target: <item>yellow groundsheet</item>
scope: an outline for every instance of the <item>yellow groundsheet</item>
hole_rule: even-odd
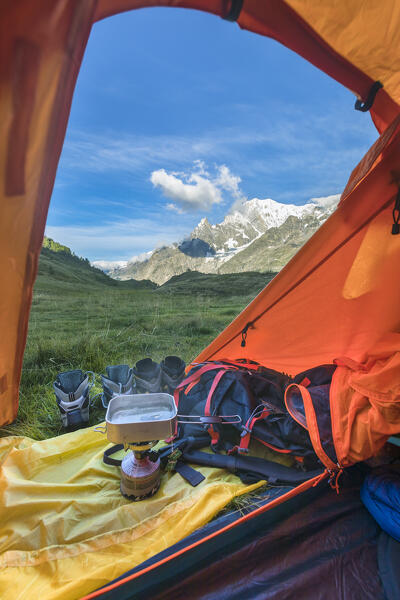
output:
[[[10,600],[30,600],[77,599],[101,586],[176,542],[205,524],[236,496],[253,490],[263,483],[246,486],[235,476],[223,470],[197,467],[207,478],[194,489],[177,474],[163,474],[161,487],[155,497],[133,504],[122,497],[119,490],[119,468],[103,465],[102,458],[107,442],[103,436],[90,428],[40,442],[20,437],[0,438],[0,598]]]

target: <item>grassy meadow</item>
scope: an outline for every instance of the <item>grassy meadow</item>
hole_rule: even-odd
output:
[[[272,274],[246,273],[235,275],[205,275],[190,273],[175,277],[159,288],[148,282],[138,285],[133,282],[115,282],[77,257],[44,249],[34,293],[20,392],[20,407],[16,422],[0,429],[0,435],[24,435],[37,439],[42,439],[63,433],[53,391],[52,384],[58,372],[73,369],[89,370],[98,374],[103,373],[106,365],[126,363],[131,365],[141,358],[150,357],[159,362],[168,354],[177,354],[189,363],[241,311],[272,277]],[[91,424],[104,420],[104,411],[99,400],[91,411]],[[98,377],[92,394],[102,391]]]

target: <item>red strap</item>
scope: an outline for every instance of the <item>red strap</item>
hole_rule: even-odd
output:
[[[220,359],[221,362],[212,362],[206,363],[194,373],[185,378],[176,389],[181,389],[187,386],[185,393],[186,395],[196,385],[204,373],[214,369],[233,370],[238,370],[241,368],[253,370],[257,370],[260,365],[257,363],[255,364],[251,362],[240,362],[240,360]],[[229,363],[224,365],[223,362]],[[247,361],[250,359],[244,359]]]
[[[193,387],[200,381],[198,380],[194,380],[196,381],[193,381],[188,384],[184,393],[186,394],[184,395],[188,395],[188,394]]]
[[[216,388],[223,375],[225,374],[226,370],[220,370],[215,377],[211,387],[208,394],[204,412],[205,416],[211,416],[210,409],[211,411],[211,401]],[[216,445],[219,440],[219,434],[211,424],[208,429],[211,439],[211,444]]]
[[[259,416],[253,417],[250,421],[250,418],[246,423],[244,431],[247,431],[241,438],[239,446],[235,446],[234,450],[239,452],[248,452],[248,448],[251,440],[251,436],[252,432],[254,426],[257,421],[267,417],[271,413],[265,407]]]
[[[207,372],[213,370],[219,370],[215,378],[212,386],[210,392],[215,390],[215,380],[219,381],[223,374],[228,370],[235,370],[236,367],[228,365],[223,365],[215,362],[213,363],[207,363],[204,365],[194,373],[185,378],[174,390],[174,399],[177,410],[178,410],[179,404],[180,391],[186,387],[185,394],[187,394],[200,380],[202,375]],[[211,443],[217,443],[218,439],[218,432],[215,432],[212,426],[210,426],[208,431],[210,432],[211,437],[216,440]],[[178,422],[176,422],[174,435],[166,440],[164,440],[168,443],[172,442],[177,435],[178,431]],[[210,416],[209,413],[205,412],[206,416]],[[209,393],[210,401],[211,403],[211,398]],[[214,435],[211,435],[212,431]]]
[[[260,364],[256,362],[246,358],[244,359],[235,359],[237,360],[221,358],[220,361],[228,364],[231,365],[241,368],[253,370],[258,370],[258,368],[263,365],[260,365]]]
[[[254,437],[254,439],[270,449],[279,453],[287,454],[291,454],[293,452],[289,449],[285,449],[277,448],[277,447],[273,445],[268,443],[260,438]],[[296,455],[295,458],[297,458]]]
[[[216,446],[219,440],[219,432],[215,430],[213,426],[211,424],[207,430],[211,438],[211,444],[212,446]]]
[[[225,372],[225,371],[220,370],[215,377],[208,394],[206,403],[205,408],[205,416],[211,416],[210,413],[211,403],[212,397],[218,384]]]
[[[188,386],[185,392],[186,395],[200,379],[203,374],[209,371],[218,369],[224,371],[238,368],[230,365],[225,365],[217,363],[207,363],[202,367],[192,374],[187,377],[180,383],[176,389],[180,390],[181,389]]]

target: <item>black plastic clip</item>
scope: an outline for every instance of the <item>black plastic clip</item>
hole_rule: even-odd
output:
[[[367,98],[364,103],[360,98],[356,100],[354,108],[359,111],[363,112],[367,112],[372,107],[377,93],[382,87],[383,89],[383,85],[380,81],[376,81],[371,87]]]
[[[233,22],[237,21],[240,15],[243,5],[243,1],[245,0],[231,0],[229,11],[227,11],[226,15],[223,16],[224,19]]]
[[[392,226],[392,235],[396,235],[400,234],[400,187],[395,200],[395,203],[392,214],[393,214],[393,218],[394,222]]]
[[[248,322],[245,326],[242,331],[242,336],[241,347],[245,347],[246,345],[247,332],[248,330],[253,324],[252,322]]]

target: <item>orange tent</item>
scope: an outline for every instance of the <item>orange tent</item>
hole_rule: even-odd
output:
[[[336,212],[276,278],[226,330],[201,354],[200,359],[247,356],[291,373],[327,361],[344,354],[358,361],[364,360],[379,340],[390,333],[400,333],[400,286],[397,268],[400,257],[400,236],[391,235],[395,199],[399,189],[400,143],[399,116],[400,90],[400,5],[394,0],[378,3],[356,0],[349,3],[306,0],[56,0],[4,0],[0,9],[0,99],[3,118],[0,148],[2,217],[0,224],[0,315],[2,335],[0,339],[0,424],[10,423],[17,415],[18,391],[32,295],[48,207],[67,124],[75,83],[92,24],[98,20],[123,11],[150,6],[178,6],[206,11],[238,23],[241,28],[274,38],[301,55],[354,92],[358,98],[358,108],[370,111],[381,137],[353,173]]]
[[[260,598],[267,586],[270,598],[287,596],[336,598],[339,591],[347,597],[382,597],[376,562],[377,527],[360,505],[358,488],[320,497],[310,506],[299,508],[320,493],[315,486],[328,476],[336,482],[342,468],[375,453],[391,433],[400,432],[400,281],[397,270],[400,263],[400,46],[400,4],[394,0],[379,3],[365,0],[202,0],[3,0],[0,7],[0,104],[2,111],[0,146],[1,191],[0,248],[0,425],[14,421],[18,408],[18,391],[32,295],[49,203],[78,72],[93,22],[113,14],[152,5],[200,9],[238,23],[241,28],[277,39],[354,92],[357,97],[356,108],[369,112],[381,136],[350,176],[337,210],[272,282],[255,299],[200,355],[197,360],[249,358],[290,374],[336,359],[338,365],[331,384],[330,411],[338,464],[325,463],[322,444],[313,446],[328,471],[274,498],[273,487],[264,503],[246,515],[201,527],[208,519],[189,498],[181,501],[193,511],[183,514],[177,501],[153,530],[147,519],[139,519],[139,531],[120,508],[121,528],[114,518],[115,498],[109,495],[111,524],[103,519],[101,504],[108,492],[105,485],[97,497],[102,445],[90,429],[45,442],[35,448],[33,440],[5,438],[0,459],[15,447],[6,467],[2,461],[2,497],[5,508],[2,537],[24,542],[1,555],[5,585],[19,596],[28,590],[45,598],[72,597],[89,592],[88,598],[148,598],[161,588],[161,598],[216,598],[249,597],[249,588]],[[306,390],[301,391],[311,439],[319,431]],[[145,561],[131,570],[133,549],[139,549]],[[172,524],[181,536],[199,526],[196,532],[175,544]],[[42,479],[39,466],[44,462],[50,476]],[[201,505],[209,511],[214,489]],[[276,530],[271,525],[286,515],[286,522]],[[52,490],[56,473],[62,492]],[[116,478],[115,474],[102,472],[101,479]],[[222,481],[224,495],[229,487]]]

